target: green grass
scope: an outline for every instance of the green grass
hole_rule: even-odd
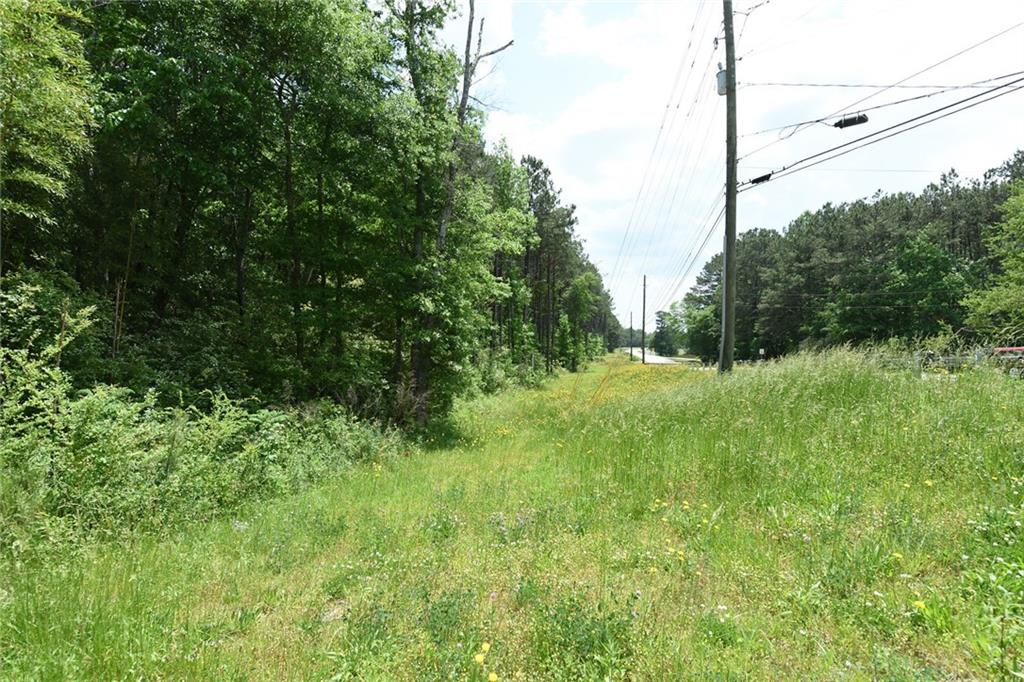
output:
[[[927,381],[878,367],[862,355],[838,352],[743,369],[724,379],[689,367],[639,366],[619,357],[539,389],[512,392],[462,405],[455,431],[394,462],[350,468],[332,482],[169,538],[141,537],[130,543],[88,545],[58,557],[0,566],[0,679],[486,679],[491,671],[503,679],[934,679],[999,677],[1019,670],[1024,631],[1024,533],[1019,526],[1024,496],[1024,384],[985,370]],[[473,660],[486,640],[491,646],[481,666]]]

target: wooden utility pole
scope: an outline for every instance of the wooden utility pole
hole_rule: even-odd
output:
[[[732,0],[723,0],[726,64],[727,129],[726,134],[726,198],[722,288],[723,292],[722,321],[719,372],[731,371],[733,364],[735,337],[736,257],[737,183],[736,85]]]
[[[646,275],[643,275],[643,282],[642,307],[641,347],[642,363],[643,365],[646,361],[645,354],[646,349],[645,338],[646,310]]]

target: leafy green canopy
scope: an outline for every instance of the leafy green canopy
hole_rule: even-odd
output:
[[[482,111],[460,109],[454,97],[463,67],[436,35],[453,10],[448,2],[397,1],[378,12],[355,0],[190,0],[186,2],[118,2],[77,5],[79,16],[50,1],[3,3],[5,36],[16,48],[4,52],[5,201],[18,202],[19,229],[6,233],[1,254],[11,295],[0,301],[0,317],[12,331],[11,345],[33,350],[59,332],[64,316],[89,307],[96,322],[63,353],[61,363],[80,388],[103,381],[157,394],[162,402],[208,402],[209,390],[281,403],[328,397],[361,414],[404,424],[446,414],[457,395],[531,377],[560,365],[576,370],[604,345],[594,338],[618,332],[608,296],[574,233],[574,208],[563,204],[546,168],[532,156],[518,163],[504,146],[484,145]],[[37,184],[15,194],[15,172]],[[565,317],[567,345],[556,338]]]
[[[964,302],[969,312],[968,321],[977,328],[986,331],[1003,343],[1018,343],[1024,340],[1024,182],[1018,181],[1013,187],[1011,195],[1002,205],[1003,221],[992,228],[986,242],[998,268],[989,288],[973,292]]]
[[[740,234],[737,247],[738,272],[736,350],[738,359],[760,358],[760,348],[772,357],[804,347],[899,340],[909,342],[927,337],[955,334],[974,342],[1024,340],[1019,312],[1020,189],[1011,189],[1024,175],[1024,152],[1017,152],[1013,158],[978,181],[963,183],[953,171],[918,194],[876,195],[869,200],[833,205],[800,215],[782,233],[756,228]],[[683,332],[687,349],[705,359],[717,358],[720,333],[720,292],[721,254],[709,259],[690,292],[666,313]]]
[[[5,229],[9,231],[53,226],[52,201],[65,195],[71,164],[87,146],[86,129],[90,122],[91,91],[88,66],[83,56],[81,39],[75,28],[81,25],[83,16],[54,0],[11,0],[0,4],[0,210],[3,214]],[[36,236],[33,232],[19,233],[20,242]]]

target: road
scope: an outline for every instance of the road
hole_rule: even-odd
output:
[[[648,349],[646,353],[646,364],[677,364],[676,361],[668,357],[660,356]],[[632,348],[634,357],[639,359],[641,356],[641,350],[637,347]],[[627,348],[621,348],[618,350],[628,355],[629,349]]]

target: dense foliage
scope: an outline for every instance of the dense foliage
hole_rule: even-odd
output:
[[[736,358],[755,359],[762,347],[770,357],[803,348],[899,339],[910,342],[926,337],[959,335],[964,342],[1007,343],[1024,340],[1024,320],[1021,316],[1021,251],[1024,202],[1020,180],[1024,179],[1024,152],[1019,151],[1008,161],[979,180],[964,182],[952,171],[919,194],[876,195],[869,200],[826,206],[796,218],[783,233],[755,228],[740,234],[737,245],[737,295]],[[693,288],[665,314],[668,327],[680,330],[676,341],[704,359],[717,358],[720,333],[720,295],[721,254],[716,254],[703,268]]]
[[[6,376],[0,387],[0,554],[18,557],[30,549],[92,537],[109,537],[133,530],[156,531],[214,517],[249,501],[296,491],[312,483],[337,474],[355,461],[381,461],[397,455],[404,446],[398,435],[352,417],[331,404],[308,404],[301,410],[261,410],[218,394],[210,395],[210,410],[159,406],[153,392],[138,400],[125,388],[100,386],[73,396],[67,375],[54,367],[54,358],[64,347],[53,343],[35,358],[22,350],[1,350]]]
[[[544,163],[530,156],[518,163],[504,147],[484,144],[481,112],[467,105],[477,60],[468,51],[463,61],[440,42],[437,33],[453,10],[449,3],[407,0],[376,11],[355,0],[207,0],[73,4],[16,0],[0,4],[4,47],[0,73],[3,138],[0,345],[36,356],[83,309],[96,321],[63,354],[60,364],[78,389],[105,383],[156,393],[157,403],[208,403],[210,391],[280,403],[326,398],[362,415],[408,425],[446,414],[456,395],[564,366],[574,370],[606,345],[597,335],[618,333],[604,286],[574,232],[574,209],[563,203]]]

